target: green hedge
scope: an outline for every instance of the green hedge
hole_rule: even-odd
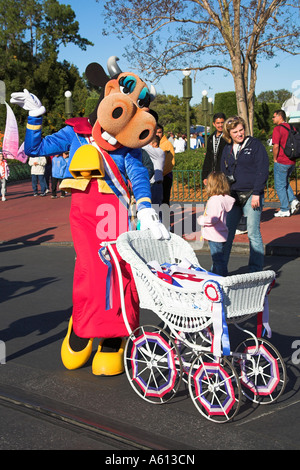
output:
[[[178,170],[201,170],[203,165],[205,154],[205,149],[196,149],[194,150],[186,150],[185,152],[181,153],[175,154],[175,169]]]
[[[30,166],[26,163],[24,164],[16,160],[7,160],[9,165],[10,173],[9,177],[8,182],[12,182],[29,179],[31,178],[31,171]]]
[[[233,116],[238,114],[237,109],[236,97],[236,93],[233,91],[229,92],[216,93],[215,95],[214,108],[214,113],[216,113],[223,112],[226,116],[226,118]]]
[[[179,154],[175,154],[175,165],[174,170],[187,172],[184,175],[184,181],[187,181],[188,177],[188,173],[187,170],[193,170],[198,171],[202,170],[205,154],[205,149],[199,149],[195,150],[190,150]],[[269,175],[268,184],[270,188],[274,186],[273,158],[272,147],[263,142],[267,151],[269,158]],[[296,165],[297,169],[300,168],[300,160],[298,160]]]

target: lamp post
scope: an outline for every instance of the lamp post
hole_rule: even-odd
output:
[[[208,91],[204,90],[202,92],[202,112],[204,113],[204,117],[205,135],[205,149],[207,146],[207,121],[208,103],[207,92]]]
[[[66,91],[64,95],[65,95],[65,113],[67,118],[71,118],[73,113],[72,92],[71,94],[71,91]]]
[[[187,149],[190,150],[190,100],[192,97],[192,81],[190,77],[191,71],[186,69],[182,71],[182,72],[184,76],[183,81],[183,99],[186,100],[186,115],[187,137]]]
[[[210,135],[212,131],[213,119],[213,100],[214,99],[210,98],[208,100],[208,111],[210,126]]]

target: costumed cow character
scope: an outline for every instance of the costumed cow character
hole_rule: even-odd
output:
[[[89,118],[71,118],[66,121],[66,127],[42,139],[42,116],[46,111],[38,98],[27,91],[11,94],[11,103],[17,104],[29,111],[25,141],[25,153],[30,156],[49,155],[70,151],[68,173],[61,185],[61,189],[69,190],[72,195],[70,222],[76,257],[73,286],[73,309],[66,336],[62,344],[61,353],[63,363],[67,369],[76,369],[84,365],[91,356],[93,339],[100,338],[99,346],[92,363],[92,370],[95,375],[114,375],[123,372],[123,353],[125,337],[129,335],[122,315],[116,269],[113,262],[101,254],[100,242],[114,240],[123,232],[128,230],[128,207],[130,195],[127,184],[129,178],[136,203],[141,230],[150,229],[156,238],[169,238],[169,233],[160,221],[151,205],[151,194],[148,171],[142,164],[142,147],[151,141],[156,130],[156,118],[149,108],[153,95],[143,81],[133,73],[122,73],[117,64],[118,57],[112,56],[107,63],[110,79],[99,64],[93,63],[86,68],[86,76],[89,81],[103,90],[96,108]],[[122,260],[115,249],[121,268],[127,317],[130,327],[134,330],[139,324],[139,301],[130,266]]]

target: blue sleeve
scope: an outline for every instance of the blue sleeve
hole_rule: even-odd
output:
[[[131,183],[134,196],[135,197],[138,210],[151,207],[151,191],[148,170],[142,165],[142,153],[141,149],[132,149],[125,157],[125,166],[126,172]]]
[[[28,116],[28,120],[27,125],[25,139],[25,148],[24,148],[26,155],[31,156],[41,156],[39,155],[47,156],[67,151],[70,149],[71,143],[74,137],[74,129],[68,125],[52,135],[42,138],[42,117],[35,118],[35,117]]]

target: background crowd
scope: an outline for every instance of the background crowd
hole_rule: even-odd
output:
[[[180,153],[184,152],[187,148],[187,138],[186,134],[169,132],[167,136],[168,139],[172,144],[174,148],[175,153]],[[200,133],[195,133],[191,134],[190,139],[190,148],[192,149],[203,148],[205,147],[204,142],[205,142],[204,137],[204,133],[198,132]]]
[[[56,155],[47,157],[43,156],[29,158],[28,163],[31,168],[31,175],[33,194],[35,196],[46,196],[50,191],[50,179],[51,181],[51,198],[56,199],[57,197],[57,189],[62,180],[64,179],[68,164],[69,153],[67,152],[60,155]],[[60,193],[60,197],[65,197],[65,191],[61,190]],[[38,185],[40,188],[40,194],[39,191]]]
[[[241,228],[248,233],[249,243],[249,259],[248,266],[249,272],[262,271],[264,263],[264,248],[260,228],[261,218],[264,202],[264,193],[269,174],[269,159],[265,148],[259,139],[246,135],[246,125],[243,119],[238,116],[227,117],[222,113],[218,113],[213,116],[214,131],[208,136],[206,152],[202,170],[202,180],[207,189],[208,200],[204,215],[198,218],[198,222],[202,227],[203,236],[209,243],[212,259],[211,271],[225,277],[228,273],[228,263],[233,241],[236,233]],[[295,167],[295,160],[291,160],[285,153],[285,148],[291,126],[286,121],[286,116],[284,110],[278,110],[274,112],[273,120],[276,125],[272,135],[275,189],[280,201],[280,210],[274,213],[274,217],[287,217],[297,213],[300,209],[300,204],[289,183],[289,178]],[[186,135],[170,133],[168,139],[172,145],[174,154],[185,151],[187,147]],[[204,146],[202,135],[191,134],[190,148],[195,149]]]

